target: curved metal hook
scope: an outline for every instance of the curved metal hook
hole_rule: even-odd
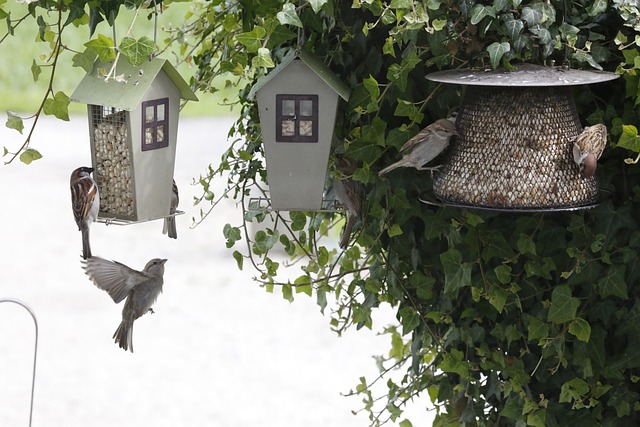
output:
[[[38,344],[38,323],[34,312],[29,306],[22,302],[16,299],[10,298],[0,298],[0,303],[6,302],[10,302],[21,306],[26,309],[33,319],[35,327],[35,344],[34,351],[33,368],[31,390],[30,415],[29,413],[29,426],[33,425],[32,424],[33,406],[35,385],[36,369],[37,352]]]

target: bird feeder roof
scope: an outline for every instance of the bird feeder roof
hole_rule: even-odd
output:
[[[460,69],[440,71],[428,74],[426,78],[431,81],[454,84],[479,86],[537,87],[570,86],[590,84],[614,80],[620,76],[616,73],[600,71],[571,69],[563,67],[546,66],[531,64],[518,64],[513,71],[502,69]]]
[[[293,61],[297,59],[301,60],[306,65],[345,101],[348,101],[350,94],[350,88],[342,81],[318,58],[312,54],[304,50],[295,50],[286,55],[283,59],[281,63],[272,70],[266,75],[258,79],[257,83],[253,86],[249,94],[249,98],[254,97],[258,91],[289,65]]]
[[[99,61],[95,62],[93,68],[81,81],[71,96],[71,101],[94,105],[105,105],[123,110],[132,111],[140,104],[145,94],[162,69],[179,90],[181,98],[186,100],[197,101],[198,99],[189,86],[168,60],[157,58],[152,58],[139,66],[133,66],[124,56],[120,56],[116,66],[116,75],[124,77],[120,79],[111,79],[106,82],[104,76],[111,69],[113,62],[104,63]]]

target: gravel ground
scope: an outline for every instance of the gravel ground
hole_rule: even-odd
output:
[[[321,315],[313,299],[300,295],[292,305],[276,294],[268,294],[253,281],[253,270],[239,271],[223,241],[222,228],[226,222],[238,224],[240,213],[231,202],[219,206],[203,224],[191,230],[191,218],[200,214],[190,202],[199,189],[189,184],[226,149],[226,137],[232,118],[181,120],[175,176],[181,191],[181,207],[187,214],[178,217],[178,241],[161,235],[162,221],[126,226],[95,224],[91,232],[92,253],[140,269],[152,257],[167,258],[164,291],[155,306],[156,314],[144,316],[135,323],[133,355],[120,349],[110,339],[120,320],[121,306],[115,306],[107,294],[94,287],[80,268],[81,238],[72,217],[68,179],[73,168],[90,163],[86,117],[73,117],[69,123],[46,118],[38,125],[32,144],[45,156],[28,167],[19,162],[0,168],[0,195],[3,202],[0,223],[0,272],[0,298],[14,297],[28,304],[36,312],[40,334],[33,420],[33,426],[286,426],[368,426],[367,416],[350,412],[361,408],[361,399],[341,396],[356,385],[361,374],[373,378],[377,369],[371,356],[389,350],[389,338],[369,331],[351,331],[340,337],[329,330],[329,318]],[[0,304],[0,426],[28,426],[34,329],[32,320],[18,305]],[[23,138],[17,132],[1,128],[2,145],[15,149]],[[432,414],[418,407],[411,415],[414,425],[431,425]],[[382,310],[374,321],[375,331],[394,320],[391,310]]]

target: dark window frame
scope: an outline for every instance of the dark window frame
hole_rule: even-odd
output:
[[[169,98],[167,97],[142,102],[142,124],[141,145],[142,151],[146,151],[168,147],[169,143]],[[148,123],[146,119],[146,112],[149,107],[153,107],[153,120]],[[164,118],[161,120],[158,119],[158,105],[164,105]],[[163,140],[158,142],[158,129],[161,125],[163,128]],[[146,139],[147,129],[151,129],[152,142],[147,144]]]
[[[318,102],[319,98],[317,94],[310,95],[286,94],[276,94],[276,142],[293,142],[318,143],[318,118],[319,114]],[[312,112],[311,116],[300,116],[300,101],[312,101]],[[289,115],[284,115],[282,107],[283,101],[295,101],[295,111],[293,116]],[[285,121],[294,121],[294,135],[282,135],[282,126]],[[300,135],[300,121],[311,121],[311,135]]]

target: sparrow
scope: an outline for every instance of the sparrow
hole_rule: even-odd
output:
[[[98,187],[94,179],[90,175],[95,169],[88,167],[79,167],[73,171],[70,177],[70,184],[72,207],[75,221],[82,234],[83,256],[85,260],[91,257],[91,253],[89,235],[89,228],[92,223],[96,221],[98,215],[100,202],[99,191]]]
[[[399,167],[413,167],[419,170],[426,170],[425,165],[432,160],[448,147],[450,138],[455,135],[458,135],[453,121],[448,119],[439,119],[423,129],[416,135],[404,144],[400,151],[403,155],[402,159],[381,170],[378,175],[381,176]]]
[[[82,262],[85,272],[97,287],[107,292],[116,304],[127,298],[122,312],[122,321],[113,336],[115,342],[121,348],[133,352],[132,335],[134,321],[148,312],[154,313],[151,307],[155,302],[162,291],[165,259],[154,258],[147,263],[142,271],[138,271],[116,261],[111,261],[98,257],[92,257]]]
[[[597,165],[597,161],[602,154],[607,142],[607,129],[605,125],[601,124],[585,127],[583,131],[577,136],[573,145],[573,160],[579,167],[581,174],[586,178],[592,177],[595,173]]]
[[[178,189],[174,179],[173,181],[171,198],[170,207],[170,212],[171,216],[164,219],[163,234],[168,234],[169,238],[177,239],[176,219],[174,215],[179,203],[179,198]]]
[[[345,209],[347,216],[346,223],[342,232],[339,245],[342,249],[346,248],[349,242],[353,227],[361,218],[363,191],[363,187],[361,183],[356,181],[351,178],[357,167],[356,162],[351,159],[341,156],[336,156],[336,168],[340,173],[342,177],[335,177],[333,181],[333,186],[336,199]]]

